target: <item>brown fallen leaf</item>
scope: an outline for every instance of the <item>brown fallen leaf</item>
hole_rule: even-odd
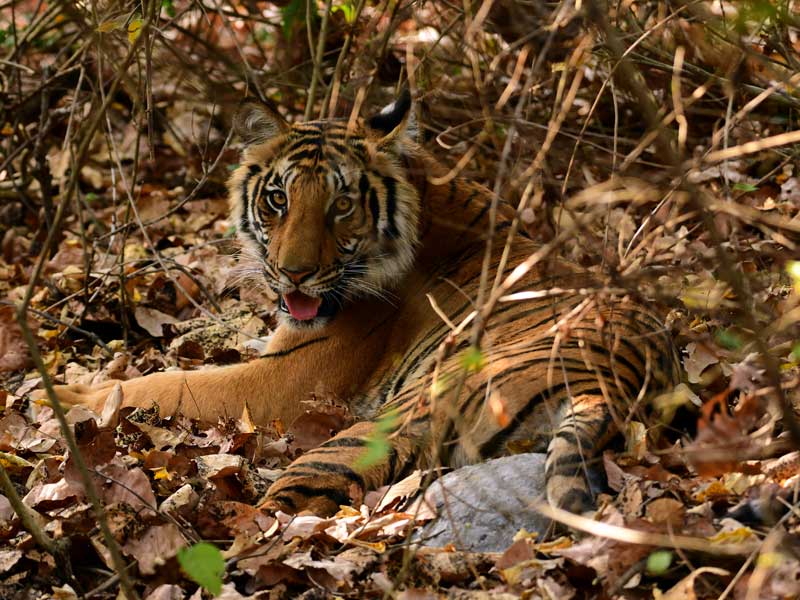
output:
[[[22,332],[16,320],[16,314],[14,308],[3,304],[0,308],[0,373],[25,369],[32,365],[32,361],[28,347],[23,337]],[[35,333],[36,325],[33,321],[28,324]]]
[[[645,510],[645,515],[648,520],[654,524],[659,525],[669,525],[674,528],[678,528],[682,527],[686,511],[686,509],[683,503],[673,498],[657,498],[648,504]]]
[[[302,570],[309,567],[324,570],[336,580],[346,581],[348,584],[352,584],[352,577],[354,573],[358,572],[359,566],[338,556],[335,560],[323,559],[316,559],[312,558],[312,554],[309,550],[308,552],[294,554],[285,559],[283,563],[288,566],[298,570]]]
[[[144,575],[153,575],[156,571],[156,567],[162,565],[176,554],[179,549],[187,545],[178,528],[172,523],[168,523],[150,527],[139,539],[130,540],[121,547],[123,551],[137,560],[140,573]]]
[[[697,600],[697,596],[695,592],[695,581],[699,576],[707,574],[723,577],[730,575],[729,571],[720,568],[710,567],[701,567],[691,573],[671,588],[662,596],[662,600]]]
[[[24,496],[23,501],[26,505],[39,510],[45,510],[62,506],[77,498],[83,498],[83,487],[70,482],[63,478],[58,481],[53,483],[38,483]]]
[[[134,312],[134,316],[139,326],[146,330],[152,337],[164,337],[163,326],[179,323],[181,321],[170,315],[153,308],[142,306],[137,306]]]
[[[290,425],[287,432],[293,436],[292,447],[305,451],[316,448],[350,423],[352,419],[348,412],[344,407],[319,402],[313,408],[304,412]]]
[[[183,590],[179,585],[169,584],[162,584],[156,588],[146,596],[145,595],[144,600],[184,600],[185,594]]]
[[[9,571],[21,560],[24,555],[21,550],[11,549],[0,549],[0,577]]]
[[[11,506],[10,501],[4,496],[0,494],[0,523],[9,522],[16,514]]]
[[[392,485],[383,487],[368,493],[365,497],[364,503],[378,512],[388,509],[396,509],[406,500],[416,494],[421,484],[423,472],[420,470],[416,470],[403,480]]]
[[[98,468],[99,477],[105,482],[100,491],[105,504],[122,503],[127,504],[138,509],[145,509],[155,511],[157,505],[155,496],[149,479],[141,468],[128,469],[124,465],[113,462]]]

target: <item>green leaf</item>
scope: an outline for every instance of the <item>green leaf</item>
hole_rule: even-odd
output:
[[[715,332],[715,339],[718,344],[723,347],[730,350],[737,350],[742,347],[743,343],[741,337],[729,329],[720,329]]]
[[[367,437],[364,451],[354,465],[356,469],[361,470],[379,463],[389,455],[391,448],[388,438],[388,434],[392,433],[395,429],[398,419],[398,415],[394,410],[381,416],[376,423],[375,429],[371,435]]]
[[[215,546],[207,542],[200,542],[191,546],[182,548],[178,552],[177,556],[180,566],[190,579],[215,596],[221,592],[222,586],[222,576],[225,571],[225,562],[219,549]]]
[[[162,10],[164,10],[169,17],[172,18],[176,16],[176,10],[174,6],[173,0],[162,0],[161,5]]]
[[[752,184],[744,182],[738,182],[733,185],[733,189],[738,191],[749,192],[753,192],[758,191],[758,187]]]
[[[346,22],[350,24],[354,21],[355,15],[355,7],[352,1],[346,0],[338,5],[333,6],[331,9],[331,13],[342,12]]]
[[[791,359],[792,360],[797,363],[800,363],[800,343],[796,343],[793,347],[790,355]]]
[[[461,358],[463,367],[469,372],[479,372],[485,364],[485,358],[479,347],[471,346],[466,350],[465,350]]]
[[[673,553],[667,550],[659,550],[654,552],[653,552],[648,556],[646,569],[649,574],[656,575],[661,575],[667,572],[672,563]]]
[[[305,22],[307,1],[305,0],[292,0],[290,3],[280,9],[283,18],[282,25],[282,29],[287,42],[291,42],[293,26],[296,22]],[[312,7],[316,8],[316,2],[311,3]],[[316,13],[311,16],[316,17]]]

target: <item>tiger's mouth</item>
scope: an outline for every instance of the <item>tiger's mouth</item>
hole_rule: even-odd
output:
[[[318,319],[333,317],[337,311],[337,305],[327,293],[320,296],[310,296],[305,294],[298,290],[295,291],[280,295],[279,304],[278,309],[288,314],[296,321],[308,322]]]

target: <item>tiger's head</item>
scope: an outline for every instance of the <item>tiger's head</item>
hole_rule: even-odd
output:
[[[419,195],[408,179],[399,157],[410,125],[411,96],[405,91],[399,99],[373,118],[348,129],[348,121],[332,119],[290,124],[273,108],[257,101],[244,102],[233,123],[245,145],[241,161],[229,182],[233,216],[246,252],[262,271],[270,288],[278,294],[282,321],[294,327],[318,327],[330,321],[347,301],[366,295],[385,297],[411,266],[418,243]]]

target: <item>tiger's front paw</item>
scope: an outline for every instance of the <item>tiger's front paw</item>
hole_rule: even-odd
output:
[[[68,407],[80,405],[88,408],[99,414],[102,410],[110,394],[114,389],[116,385],[123,382],[116,380],[110,380],[96,386],[89,386],[80,384],[62,385],[58,385],[54,386],[54,391],[57,398],[62,404]],[[32,399],[35,401],[47,402],[49,399],[45,390],[37,390],[32,393]]]

